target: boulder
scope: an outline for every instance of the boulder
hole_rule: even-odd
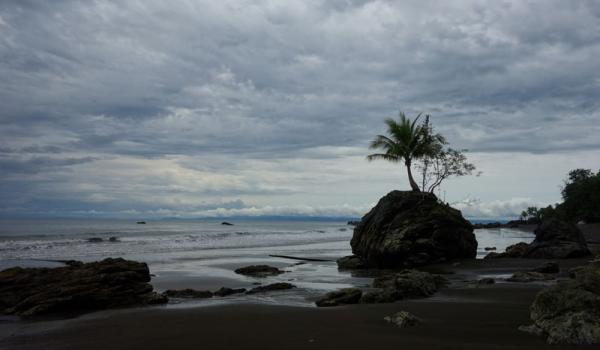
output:
[[[543,264],[531,270],[534,272],[545,273],[559,273],[560,269],[558,264],[554,262],[550,262]]]
[[[244,288],[235,289],[223,287],[213,293],[215,294],[213,295],[221,297],[228,296],[233,294],[237,294],[246,292],[246,289]]]
[[[447,280],[443,277],[439,275],[429,274],[431,273],[415,270],[404,270],[399,273],[374,278],[373,287],[377,288],[381,288],[394,291],[397,300],[408,298],[420,298],[432,296],[440,288],[447,284]]]
[[[460,211],[440,202],[434,194],[428,193],[408,191],[392,191],[382,198],[372,210],[366,214],[355,228],[351,244],[353,253],[358,256],[368,265],[381,268],[386,267],[408,267],[459,258],[472,258],[476,257],[477,242],[473,233],[473,226],[461,216]]]
[[[600,262],[593,262],[588,265],[572,271],[572,279],[544,289],[537,294],[530,308],[530,317],[533,322],[530,326],[519,328],[534,334],[545,336],[548,343],[553,344],[559,343],[578,344],[600,344]]]
[[[285,290],[296,288],[296,286],[292,284],[284,282],[278,282],[280,283],[275,283],[263,286],[259,286],[252,289],[246,292],[246,294],[253,294],[266,292],[270,291]]]
[[[495,284],[495,279],[493,278],[482,278],[477,281],[478,285],[486,285]]]
[[[163,293],[166,296],[170,298],[211,298],[214,294],[210,291],[203,291],[191,289],[187,288],[189,289],[175,290],[168,290]]]
[[[252,265],[236,269],[234,272],[238,274],[255,277],[263,277],[279,275],[285,272],[275,267],[264,265]]]
[[[536,238],[529,246],[523,257],[531,258],[554,259],[574,258],[586,256],[591,254],[586,244],[584,235],[576,225],[555,219],[549,219],[543,221],[534,231]]]
[[[514,273],[511,277],[506,280],[512,282],[526,282],[543,281],[555,279],[555,277],[553,274],[543,273],[532,271],[527,271],[523,272],[518,272]]]
[[[404,328],[411,327],[418,325],[422,321],[420,319],[406,311],[401,311],[389,316],[383,317],[387,322],[391,323],[400,328]]]
[[[315,302],[317,306],[322,307],[328,307],[341,305],[348,304],[355,304],[359,302],[361,298],[362,294],[361,290],[357,288],[347,288],[336,291],[330,292]]]
[[[233,226],[233,224],[228,222],[222,222],[221,225],[229,226]]]
[[[529,248],[529,244],[524,242],[520,242],[513,245],[508,246],[505,251],[506,252],[500,253],[492,252],[486,255],[483,259],[498,258],[519,258],[523,257]]]
[[[370,291],[363,294],[360,300],[361,305],[362,304],[387,303],[391,303],[398,300],[402,299],[402,295],[399,292],[392,288],[385,289],[381,289],[374,291]]]
[[[153,304],[166,303],[169,299],[153,291],[153,287],[149,284],[150,278],[148,266],[144,263],[125,260],[121,258],[114,259],[109,258],[98,262],[86,263],[72,263],[64,267],[52,268],[24,268],[16,267],[7,269],[0,272],[0,313],[5,314],[27,316],[47,314],[77,314],[96,310]]]
[[[361,269],[368,268],[368,265],[359,257],[355,255],[350,255],[352,256],[348,256],[340,258],[336,261],[339,269],[343,270],[344,269]]]

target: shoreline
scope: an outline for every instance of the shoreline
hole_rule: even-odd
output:
[[[284,291],[251,298],[231,296],[206,302],[202,300],[158,306],[100,311],[68,319],[17,320],[9,317],[0,319],[0,349],[85,349],[89,350],[110,348],[129,349],[196,349],[200,347],[219,350],[241,347],[247,349],[329,349],[333,348],[360,349],[371,347],[403,346],[408,348],[429,349],[577,349],[582,347],[565,345],[549,345],[541,338],[519,331],[518,326],[529,324],[529,307],[538,291],[553,282],[518,283],[503,280],[513,273],[528,270],[549,261],[559,262],[560,268],[559,279],[567,278],[569,269],[584,264],[593,257],[575,259],[555,260],[511,258],[495,259],[468,259],[420,267],[421,270],[443,274],[451,283],[430,298],[406,300],[385,304],[362,304],[325,308],[312,307],[311,295],[299,288],[291,292]],[[402,310],[408,311],[424,321],[415,328],[399,329],[385,322],[382,318]],[[174,273],[171,280],[155,287],[165,288],[172,286],[191,287],[189,276]],[[600,237],[600,225],[594,224],[583,229],[590,242],[599,242]],[[226,285],[226,280],[210,280],[199,275],[196,281],[198,287]],[[297,305],[281,303],[295,293],[304,300]],[[489,285],[478,285],[472,282],[484,277],[496,278],[496,283]],[[364,278],[365,283],[370,280],[361,270],[350,273],[352,278]],[[596,243],[592,243],[592,250],[595,255],[600,252]]]

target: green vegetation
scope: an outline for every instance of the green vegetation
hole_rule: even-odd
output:
[[[584,221],[585,222],[600,222],[600,171],[595,174],[589,169],[576,169],[569,172],[568,177],[561,192],[564,203],[559,203],[554,206],[549,206],[545,208],[530,207],[521,213],[521,219],[530,223],[538,223],[547,218],[553,217],[574,222]]]
[[[367,156],[368,160],[382,159],[393,162],[403,162],[406,167],[410,185],[413,191],[423,191],[432,193],[441,186],[442,182],[449,177],[471,175],[475,169],[474,165],[467,162],[467,158],[464,154],[465,150],[457,150],[447,147],[447,141],[441,134],[435,133],[427,115],[423,123],[418,124],[421,114],[413,120],[406,117],[404,113],[400,112],[398,121],[390,118],[385,120],[389,136],[377,135],[370,145],[370,149],[382,149],[384,153],[377,153]],[[412,171],[412,166],[415,162],[420,172],[421,178],[421,186],[415,181]]]

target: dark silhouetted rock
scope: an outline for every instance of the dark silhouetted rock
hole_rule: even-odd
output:
[[[348,304],[357,304],[360,300],[362,295],[362,291],[357,288],[346,288],[328,293],[314,303],[320,307],[327,307],[343,305]]]
[[[391,323],[400,328],[404,328],[411,327],[415,326],[421,323],[420,319],[406,311],[401,311],[389,316],[383,317],[387,322]]]
[[[233,226],[233,224],[228,222],[222,222],[221,225],[232,226]]]
[[[359,269],[368,268],[368,267],[363,260],[359,257],[355,255],[351,255],[351,256],[342,257],[336,261],[339,269]]]
[[[255,277],[262,277],[273,276],[281,274],[285,272],[275,267],[270,266],[266,265],[253,265],[244,267],[235,270],[235,273]]]
[[[438,201],[434,194],[409,191],[392,191],[380,200],[376,206],[362,218],[361,222],[355,227],[351,245],[354,254],[360,257],[366,264],[376,267],[393,267],[412,266],[444,261],[456,258],[472,258],[476,257],[477,242],[473,233],[473,226],[461,216],[460,211]]]
[[[550,274],[557,273],[560,271],[559,266],[557,263],[553,262],[550,262],[543,264],[533,269],[532,270],[532,271],[542,273]]]
[[[235,289],[223,287],[213,293],[215,294],[213,295],[221,297],[228,296],[233,294],[237,294],[246,292],[246,289],[244,288]]]
[[[530,318],[534,323],[530,326],[519,328],[534,334],[545,336],[548,343],[553,344],[561,343],[576,344],[600,344],[600,262],[593,262],[588,265],[574,270],[572,279],[544,289],[538,293],[530,308]]]
[[[4,270],[0,272],[0,313],[26,316],[46,314],[65,314],[82,313],[95,310],[163,303],[167,303],[168,299],[153,291],[153,287],[149,284],[150,278],[148,267],[145,263],[125,260],[121,258],[114,259],[109,258],[98,262],[86,263],[73,263],[65,267],[51,268],[21,268],[17,267]]]
[[[525,282],[543,281],[555,279],[556,277],[552,274],[543,273],[531,271],[524,272],[518,272],[514,273],[511,277],[506,280],[512,282]]]
[[[246,294],[253,294],[266,292],[271,291],[286,290],[294,288],[296,288],[296,286],[292,284],[284,282],[278,282],[280,283],[275,283],[263,286],[256,287],[246,292]]]
[[[146,222],[144,221],[139,221],[135,223],[139,224],[146,224]]]
[[[432,296],[440,288],[447,284],[447,281],[444,277],[426,272],[415,270],[404,270],[399,273],[374,278],[373,287],[377,288],[381,288],[393,291],[397,297],[397,300],[408,298],[420,298]]]
[[[111,237],[107,240],[110,242],[117,243],[115,242],[120,242],[119,238],[114,236],[112,237]]]
[[[591,254],[586,244],[584,235],[576,225],[555,219],[549,219],[543,221],[534,231],[536,236],[535,240],[530,244],[527,251],[523,257],[532,258],[555,259],[574,258],[586,256]]]
[[[87,239],[87,242],[92,243],[98,243],[103,242],[103,239],[99,237],[92,237]]]
[[[495,284],[495,279],[493,278],[483,278],[481,279],[480,279],[476,282],[480,285],[486,285]]]
[[[370,291],[366,293],[364,293],[360,300],[361,305],[362,304],[387,303],[391,303],[398,300],[402,299],[402,295],[397,290],[390,288],[382,289],[374,291]]]
[[[500,253],[492,252],[485,256],[484,259],[497,258],[522,258],[527,251],[530,245],[524,242],[520,242],[513,245],[508,246],[505,251],[506,252]]]
[[[498,248],[494,247],[486,247],[485,246],[484,251],[494,251]]]
[[[214,294],[210,291],[203,291],[191,289],[187,288],[189,289],[175,290],[168,290],[163,293],[166,296],[170,298],[211,298]]]

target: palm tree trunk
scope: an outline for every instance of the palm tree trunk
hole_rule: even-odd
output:
[[[420,189],[418,185],[415,181],[412,174],[411,167],[411,160],[405,160],[405,164],[407,169],[408,176],[410,185],[412,189],[412,191],[419,192],[420,192]]]

